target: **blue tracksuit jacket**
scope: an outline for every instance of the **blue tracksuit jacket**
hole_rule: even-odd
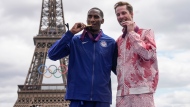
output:
[[[117,47],[115,40],[108,36],[103,33],[102,34],[100,38],[97,42],[92,41],[86,32],[85,37],[83,40],[80,39],[82,34],[74,36],[70,31],[67,31],[62,37],[60,40],[56,41],[48,51],[48,55],[51,60],[57,60],[66,56],[69,55],[68,75],[67,76],[67,86],[66,97],[65,95],[66,100],[74,100],[95,101],[106,102],[111,103],[112,101],[111,80],[110,75],[111,77],[111,70],[115,73],[116,69],[117,51]]]

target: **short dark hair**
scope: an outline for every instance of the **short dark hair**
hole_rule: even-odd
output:
[[[122,6],[126,5],[126,9],[132,14],[133,13],[133,9],[132,5],[127,2],[122,1],[118,1],[120,2],[117,2],[114,6],[115,11],[118,6]]]
[[[88,12],[89,14],[89,11],[93,9],[101,11],[100,12],[100,14],[103,19],[104,16],[103,11],[100,9],[96,7],[91,8]]]

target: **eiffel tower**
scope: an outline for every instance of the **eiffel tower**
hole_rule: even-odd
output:
[[[68,27],[68,24],[65,24],[63,10],[62,0],[42,0],[41,18],[40,21],[39,31],[38,35],[33,37],[35,48],[34,53],[32,59],[24,85],[18,85],[18,97],[15,104],[14,103],[14,107],[69,107],[69,101],[66,101],[64,98],[66,91],[67,79],[65,73],[62,73],[62,77],[63,83],[55,84],[42,84],[43,78],[43,74],[46,68],[41,65],[45,65],[47,57],[47,52],[48,50],[56,40],[60,39],[61,37],[66,31],[65,25]],[[61,66],[62,65],[66,65],[67,67],[68,57],[66,57],[59,60]],[[61,67],[62,72],[67,70],[62,66]],[[42,73],[39,73],[39,67],[41,67],[40,72]]]

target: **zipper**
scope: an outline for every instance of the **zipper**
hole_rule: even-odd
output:
[[[93,66],[92,79],[92,85],[91,96],[90,100],[92,101],[93,88],[93,84],[94,76],[94,69],[95,57],[95,41],[94,43],[94,47],[93,60]]]
[[[124,39],[124,65],[126,62],[125,63],[126,60],[126,48],[127,44],[126,46],[127,40],[127,35]],[[123,70],[123,77],[122,75],[123,79],[123,83],[125,84],[125,83],[124,79],[125,81],[124,77],[125,73],[124,69],[125,71],[124,67],[126,66],[123,66],[122,70],[123,68],[122,72]]]

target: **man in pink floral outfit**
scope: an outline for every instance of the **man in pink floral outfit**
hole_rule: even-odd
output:
[[[117,90],[116,107],[154,107],[154,101],[153,94],[155,91],[157,87],[158,81],[158,66],[157,64],[156,45],[153,31],[150,29],[142,29],[137,26],[133,20],[133,8],[129,3],[120,1],[116,3],[114,7],[116,16],[119,23],[123,28],[123,34],[119,37],[117,41],[118,49],[117,70],[118,86]]]

